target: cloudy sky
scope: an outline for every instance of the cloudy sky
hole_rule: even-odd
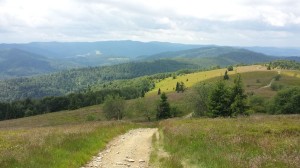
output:
[[[190,0],[0,0],[0,43],[20,43],[36,41],[92,41],[115,40],[161,41],[184,43],[209,44],[245,46],[281,46],[300,47],[300,0]]]

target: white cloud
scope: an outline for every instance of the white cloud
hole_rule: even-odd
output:
[[[128,39],[146,41],[166,41],[186,43],[210,43],[226,45],[272,45],[283,46],[300,44],[300,0],[233,0],[229,1],[211,0],[150,0],[152,1],[142,0],[68,0],[0,0],[0,42],[19,42],[42,41],[86,41],[115,40]]]

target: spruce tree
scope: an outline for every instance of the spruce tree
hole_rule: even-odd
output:
[[[219,81],[214,88],[211,93],[209,99],[208,107],[210,112],[211,112],[213,117],[222,116],[230,116],[230,93],[227,87],[223,81]]]
[[[234,81],[234,85],[231,92],[231,106],[230,104],[231,115],[235,116],[239,114],[245,114],[246,108],[246,104],[245,100],[247,96],[246,96],[244,92],[245,92],[243,88],[242,79],[240,74],[237,74],[237,76]]]
[[[224,76],[224,80],[228,80],[229,79],[228,72],[226,69]]]
[[[161,95],[161,99],[159,104],[157,108],[157,119],[164,119],[169,118],[171,117],[170,106],[167,100],[167,97],[165,93],[163,92]]]
[[[180,90],[180,85],[178,81],[176,84],[175,92],[176,90],[177,94]]]

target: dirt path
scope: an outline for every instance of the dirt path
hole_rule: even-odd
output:
[[[273,78],[268,85],[264,86],[258,89],[261,89],[271,87],[271,86],[275,79]]]
[[[148,167],[150,155],[152,148],[151,144],[152,140],[152,135],[157,132],[157,128],[142,128],[138,129],[132,130],[127,133],[116,138],[111,142],[109,144],[106,150],[102,151],[96,156],[86,165],[81,168],[89,168],[93,167],[106,168],[111,168],[115,167],[118,168],[129,167],[140,168],[144,168]]]

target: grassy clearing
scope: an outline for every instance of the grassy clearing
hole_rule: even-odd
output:
[[[86,123],[73,125],[64,125],[47,127],[27,128],[23,128],[21,127],[12,129],[6,128],[0,129],[0,163],[1,167],[35,168],[60,167],[80,167],[89,161],[93,155],[96,155],[99,150],[104,149],[105,145],[114,137],[124,133],[130,129],[138,127],[138,125],[127,122],[90,122]]]
[[[190,87],[191,87],[197,83],[213,78],[218,77],[223,77],[224,73],[225,73],[226,69],[219,69],[215,70],[207,71],[194,73],[178,76],[174,79],[171,77],[165,79],[156,83],[154,89],[146,94],[146,96],[153,95],[157,94],[158,89],[160,88],[162,92],[167,92],[165,93],[173,92],[175,89],[177,81],[178,82],[184,82],[185,86],[189,88]],[[236,67],[234,71],[230,71],[229,74],[233,74],[246,72],[253,71],[265,71],[266,69],[265,67],[257,65],[251,65],[253,66],[248,66]]]
[[[204,118],[200,119],[176,120],[167,120],[160,123],[160,128],[164,134],[164,148],[170,153],[172,158],[175,158],[181,162],[176,165],[179,167],[185,165],[185,167],[273,167],[299,167],[300,153],[300,127],[299,123],[300,119],[300,115],[273,116],[264,115],[258,115],[245,118],[228,119],[224,118],[208,119]]]

